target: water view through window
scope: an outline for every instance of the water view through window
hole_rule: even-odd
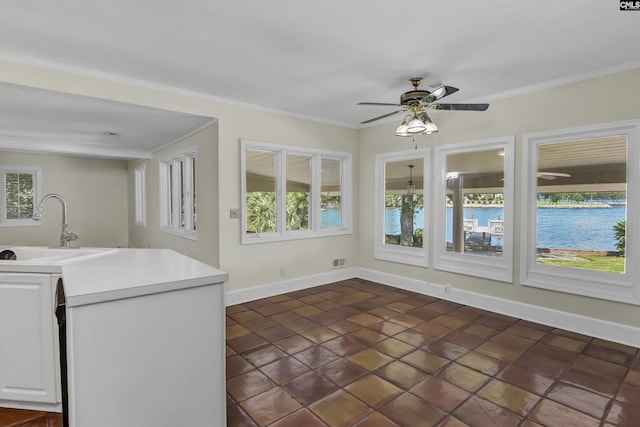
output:
[[[536,263],[619,273],[624,273],[625,269],[627,158],[627,135],[614,135],[602,137],[537,144],[537,162]]]

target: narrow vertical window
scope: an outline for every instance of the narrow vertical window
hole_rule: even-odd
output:
[[[269,233],[277,231],[276,202],[276,157],[275,153],[267,151],[248,150],[245,152],[246,160],[246,171],[245,175],[246,187],[245,194],[246,216],[246,229],[249,234]]]
[[[310,228],[310,211],[311,185],[311,160],[310,156],[292,155],[288,154],[286,164],[286,177],[287,207],[286,218],[287,230],[306,230]]]
[[[422,178],[424,171],[424,163],[422,158],[415,158],[400,161],[386,162],[385,167],[385,244],[423,248],[424,208],[424,193],[422,183]]]
[[[342,228],[342,203],[341,199],[342,189],[341,185],[342,169],[342,161],[338,159],[323,157],[321,159],[321,193],[320,197],[321,213],[321,228]]]
[[[146,227],[146,171],[145,164],[135,168],[134,174],[135,210],[135,225],[137,226]]]
[[[428,267],[428,248],[429,234],[427,226],[428,222],[425,213],[425,202],[429,196],[428,176],[429,172],[430,150],[412,150],[414,151],[378,155],[376,159],[375,240],[375,258],[384,260],[420,266]]]
[[[195,148],[163,158],[160,163],[161,227],[165,231],[196,239],[197,220],[196,203],[196,152]]]

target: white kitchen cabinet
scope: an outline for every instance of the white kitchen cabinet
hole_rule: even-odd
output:
[[[70,426],[114,427],[165,426],[225,426],[225,395],[223,307],[223,284],[211,284],[203,286],[67,308],[67,339],[69,374],[69,410]]]
[[[144,427],[209,426],[222,427],[226,425],[224,306],[224,282],[228,279],[225,273],[170,250],[150,250],[120,249],[115,253],[84,261],[63,265],[63,272],[66,300],[66,340],[68,377],[69,427]]]
[[[57,327],[55,319],[53,296],[56,282],[59,276],[50,274],[0,273],[0,362],[0,406],[11,407],[29,407],[29,402],[55,404],[59,399],[59,365]]]
[[[16,248],[25,256],[21,259],[0,261],[0,407],[44,409],[63,412],[71,427],[126,427],[225,426],[226,422],[224,307],[224,283],[228,278],[226,273],[171,250],[161,249],[82,249],[67,251],[43,248]],[[58,302],[67,322],[59,329],[55,311]],[[63,290],[60,301],[54,297],[59,278],[64,278]],[[61,383],[61,365],[67,370]],[[65,338],[66,342],[61,352],[60,344]]]

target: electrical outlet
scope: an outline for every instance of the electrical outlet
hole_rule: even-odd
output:
[[[230,218],[233,219],[240,219],[241,217],[241,213],[240,209],[230,209]]]
[[[445,295],[446,294],[451,294],[452,290],[452,289],[451,285],[447,284],[446,284],[444,288]]]
[[[281,267],[280,270],[280,275],[281,277],[285,277],[286,275],[286,271],[284,267]]]
[[[333,259],[333,268],[340,268],[344,267],[346,261],[345,258],[335,258],[337,259]]]

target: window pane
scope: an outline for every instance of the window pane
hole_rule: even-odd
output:
[[[135,194],[135,224],[141,226],[146,226],[146,201],[145,197],[146,191],[145,185],[146,177],[146,169],[144,165],[143,165],[136,168],[134,172],[135,182],[135,186],[134,190]]]
[[[276,212],[276,157],[274,152],[267,152],[246,150],[246,229],[248,233],[254,233],[273,232],[277,231]]]
[[[191,187],[192,197],[191,201],[192,205],[192,219],[191,230],[197,230],[197,219],[196,184],[196,161],[195,157],[190,157],[189,159],[191,166]]]
[[[6,219],[27,219],[31,218],[33,214],[34,194],[34,188],[33,175],[28,173],[9,172],[5,174],[5,191],[6,213]]]
[[[186,205],[188,198],[186,193],[187,189],[185,181],[187,179],[187,175],[185,173],[185,160],[181,160],[177,162],[179,173],[178,181],[179,189],[178,193],[179,201],[179,227],[185,229],[185,215]]]
[[[342,164],[340,159],[321,158],[321,194],[320,198],[321,208],[321,228],[338,228],[342,227],[341,183],[341,170]]]
[[[466,152],[448,155],[446,159],[446,251],[503,258],[504,222],[504,151],[492,149],[484,151]]]
[[[173,216],[174,206],[173,187],[174,177],[175,172],[173,163],[169,162],[167,166],[167,172],[168,170],[167,179],[167,199],[168,203],[166,207],[167,222],[166,226],[172,227],[174,224],[174,220]]]
[[[287,169],[286,187],[287,199],[286,214],[287,230],[304,230],[309,229],[310,184],[311,168],[311,158],[306,156],[286,155]]]
[[[421,248],[423,244],[424,206],[423,187],[422,189],[424,167],[422,158],[385,163],[385,244],[415,247]]]
[[[594,270],[625,273],[625,254],[627,139],[626,135],[553,143],[537,144],[537,224],[536,233],[537,263]]]

